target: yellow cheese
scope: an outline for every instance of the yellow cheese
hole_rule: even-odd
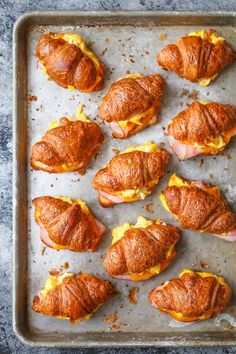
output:
[[[125,150],[119,153],[120,154],[127,153],[131,152],[136,151],[150,152],[154,152],[159,151],[159,149],[158,145],[150,141],[149,140],[146,144],[138,146],[131,146],[129,147]]]
[[[90,122],[90,121],[87,116],[83,112],[83,108],[84,108],[82,104],[81,104],[77,107],[76,114],[76,119],[71,117],[65,117],[70,121],[74,121],[79,120],[85,122]],[[50,123],[49,130],[53,129],[61,125],[61,122],[59,121],[54,121]]]
[[[116,122],[121,126],[119,127],[123,128],[127,127],[129,123],[133,123],[137,125],[143,125],[143,122],[141,122],[142,118],[143,118],[147,116],[151,116],[150,117],[154,116],[156,112],[155,111],[154,107],[152,107],[146,111],[142,113],[137,114],[126,120]],[[150,122],[149,123],[150,125]]]
[[[193,274],[191,273],[196,273],[202,277],[204,278],[207,277],[212,277],[216,278],[218,282],[222,285],[225,285],[226,284],[224,278],[213,274],[212,273],[204,272],[193,272],[193,271],[188,269],[184,269],[179,275],[179,277],[180,277],[185,274],[188,273]]]
[[[53,278],[48,278],[46,282],[45,287],[42,291],[41,289],[41,294],[44,298],[50,290],[54,288],[58,285],[62,283],[63,279],[67,277],[71,277],[75,274],[71,273],[64,273],[63,275],[57,276]]]
[[[225,40],[223,37],[220,37],[218,36],[214,33],[213,32],[210,36],[210,38],[204,30],[202,30],[198,32],[191,32],[187,35],[190,36],[197,36],[202,38],[203,40],[206,39],[208,40],[215,45],[216,44]],[[200,85],[201,86],[206,86],[218,76],[218,73],[217,73],[211,77],[199,79],[198,82]]]

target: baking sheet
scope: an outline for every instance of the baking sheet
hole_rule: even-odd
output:
[[[149,306],[148,301],[148,291],[166,280],[176,277],[183,268],[202,270],[201,264],[207,263],[210,268],[206,270],[223,276],[228,280],[236,295],[236,244],[224,242],[209,235],[183,230],[181,240],[177,246],[177,256],[168,268],[158,276],[144,282],[132,282],[110,279],[119,293],[101,308],[91,320],[72,325],[68,322],[37,314],[31,310],[32,298],[44,285],[51,269],[59,270],[66,261],[70,265],[66,271],[77,273],[82,272],[97,273],[102,277],[109,279],[102,265],[102,259],[111,242],[111,229],[128,221],[134,224],[138,216],[142,215],[151,219],[160,218],[172,224],[179,225],[177,221],[163,209],[158,198],[173,172],[192,179],[200,179],[219,185],[230,203],[232,209],[236,211],[235,151],[236,147],[236,138],[232,141],[227,149],[227,153],[214,157],[196,158],[189,161],[180,162],[172,153],[166,174],[152,194],[143,201],[120,205],[105,209],[98,205],[96,191],[91,188],[91,181],[97,170],[103,167],[114,155],[113,149],[123,150],[131,145],[139,145],[151,140],[157,143],[164,143],[168,151],[168,138],[164,138],[164,130],[168,121],[195,99],[202,101],[218,101],[224,103],[235,104],[235,64],[226,70],[209,86],[204,88],[179,78],[173,73],[164,72],[157,64],[155,56],[161,48],[189,32],[200,30],[202,26],[161,25],[161,15],[158,17],[160,24],[156,25],[149,21],[142,26],[129,25],[132,21],[125,15],[126,22],[121,25],[117,13],[117,18],[112,16],[112,25],[96,25],[96,18],[90,17],[90,21],[83,25],[83,18],[78,15],[71,26],[58,15],[58,24],[53,26],[47,25],[33,24],[25,31],[25,61],[27,65],[24,72],[27,80],[24,84],[24,101],[20,100],[22,114],[19,118],[19,100],[16,109],[16,114],[21,133],[16,144],[21,156],[17,161],[23,163],[16,188],[15,215],[21,218],[16,237],[16,261],[15,328],[21,339],[35,345],[93,346],[98,345],[197,345],[222,343],[227,344],[235,343],[236,333],[236,297],[226,312],[213,319],[190,324],[179,323]],[[157,124],[124,141],[111,138],[111,133],[108,127],[103,124],[101,126],[105,139],[96,158],[92,160],[85,175],[81,176],[76,173],[52,174],[31,170],[28,162],[32,145],[37,142],[48,128],[51,121],[56,121],[63,116],[74,116],[79,103],[84,105],[84,112],[89,118],[98,122],[98,104],[107,91],[111,83],[121,77],[129,73],[138,72],[144,75],[160,73],[165,80],[166,86],[164,99]],[[39,228],[34,221],[31,199],[44,195],[65,196],[84,199],[96,217],[108,227],[109,231],[103,238],[96,253],[75,253],[65,250],[58,252],[48,248],[42,256],[43,245],[39,237]],[[89,94],[63,89],[47,79],[38,65],[34,54],[37,41],[42,32],[70,32],[77,33],[90,43],[93,51],[98,54],[107,66],[107,71],[104,89],[100,92]],[[227,26],[213,26],[221,36],[225,37],[230,44],[235,45],[236,34],[235,29],[230,22]],[[129,291],[134,285],[139,288],[137,305],[130,304],[127,298]],[[114,312],[118,315],[115,328],[104,322],[103,317]],[[44,24],[55,23],[55,15],[50,23],[48,17],[41,16]],[[145,207],[152,202],[154,213],[149,213]],[[27,95],[37,97],[37,101],[26,101]],[[23,267],[25,274],[20,276],[18,267]],[[23,223],[27,223],[28,227],[24,229]],[[23,210],[16,209],[18,204]],[[204,162],[200,168],[200,159]],[[205,25],[205,29],[212,28]]]

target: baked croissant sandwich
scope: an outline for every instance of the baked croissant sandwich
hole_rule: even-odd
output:
[[[94,313],[109,299],[114,292],[112,284],[108,281],[96,277],[90,274],[80,274],[76,276],[72,273],[63,273],[65,274],[52,278],[48,278],[44,289],[39,292],[37,296],[34,297],[32,308],[34,311],[49,316],[57,317],[57,318],[69,320],[73,323],[91,318]]]
[[[176,254],[174,247],[179,240],[179,229],[160,220],[148,220],[141,216],[137,218],[137,223],[134,225],[126,223],[113,229],[112,234],[113,237],[112,244],[108,250],[104,262],[104,266],[109,275],[119,278],[128,280],[139,281],[148,279],[158,274],[168,267],[170,263]]]
[[[65,34],[61,33],[50,33],[41,35],[36,48],[36,55],[40,63],[43,67],[44,73],[48,75],[51,80],[55,81],[58,85],[71,90],[77,89],[84,92],[89,92],[101,90],[103,86],[105,66],[95,54],[91,50],[87,48],[85,41],[79,35],[68,33]]]
[[[99,125],[87,119],[87,118],[81,111],[80,107],[76,120],[72,118],[61,118],[59,122],[52,122],[49,129],[40,140],[32,147],[31,160],[30,158],[31,167],[35,170],[42,170],[51,173],[59,173],[77,171],[81,174],[84,174],[90,160],[98,151],[104,138]]]
[[[180,223],[182,227],[199,232],[208,232],[226,241],[236,241],[236,214],[231,211],[227,202],[221,194],[219,187],[204,183],[200,181],[184,179],[179,177],[174,174],[170,178],[168,186],[160,196],[160,199],[164,208],[175,216]]]
[[[229,142],[232,136],[236,134],[236,109],[228,104],[223,104],[212,102],[193,102],[189,107],[178,114],[168,125],[168,133],[172,138],[170,146],[179,159],[184,160],[197,155],[213,155],[217,154],[225,148]]]
[[[140,146],[132,146],[117,155],[102,169],[98,171],[93,180],[92,185],[98,191],[99,195],[98,199],[101,206],[105,207],[109,207],[115,204],[127,202],[132,202],[143,199],[150,195],[155,186],[164,174],[169,158],[169,153],[164,149],[159,149],[157,145],[149,141],[147,144]]]
[[[138,74],[131,74],[124,78],[120,79],[112,84],[107,94],[100,103],[99,110],[100,118],[104,121],[110,123],[113,137],[123,139],[135,134],[146,127],[155,123],[157,118],[157,112],[161,104],[161,100],[164,89],[164,82],[159,74],[146,76],[142,76]]]
[[[207,319],[220,314],[223,310],[229,306],[232,295],[232,290],[222,277],[210,273],[200,272],[196,272],[186,269],[180,273],[179,278],[167,281],[162,285],[156,288],[149,293],[149,301],[151,305],[157,308],[161,311],[170,314],[175,320],[183,322],[190,322]]]
[[[205,31],[203,30],[199,32],[192,32],[178,40],[176,43],[167,45],[157,56],[158,63],[164,70],[173,71],[181,77],[193,82],[198,82],[201,86],[205,86],[209,85],[211,81],[215,79],[223,69],[232,64],[235,59],[235,53],[229,44],[225,40],[224,38],[218,36],[214,30]]]
[[[65,197],[55,197],[46,196],[37,198],[32,201],[35,208],[34,218],[36,222],[40,227],[41,231],[40,235],[42,242],[51,248],[58,250],[65,249],[69,249],[76,252],[95,251],[98,244],[101,238],[106,231],[106,227],[97,220],[90,211],[85,202],[79,199],[73,201],[71,198]]]

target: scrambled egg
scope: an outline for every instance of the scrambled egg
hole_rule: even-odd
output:
[[[82,104],[81,104],[77,107],[76,114],[76,119],[71,117],[65,117],[69,120],[72,121],[79,120],[85,122],[90,122],[90,121],[87,116],[83,113],[83,108],[84,108]],[[53,129],[61,125],[60,121],[54,121],[50,123],[49,130]]]
[[[112,244],[113,244],[121,239],[124,235],[126,231],[132,228],[145,228],[154,223],[155,222],[159,222],[160,224],[160,220],[148,220],[142,216],[139,216],[137,220],[136,224],[134,224],[126,223],[113,229],[112,234]],[[132,273],[130,278],[134,281],[139,281],[143,280],[148,279],[154,275],[160,274],[161,270],[161,263],[151,267],[140,273]],[[167,252],[166,256],[167,260],[171,255],[173,251],[174,246],[173,244]]]
[[[202,30],[198,32],[191,32],[187,35],[190,36],[197,36],[203,38],[201,39],[206,39],[208,40],[215,45],[216,44],[219,42],[223,42],[225,39],[222,37],[217,36],[215,33],[213,33],[210,35],[210,39],[204,30]],[[212,80],[213,81],[218,75],[218,73],[217,73],[211,77],[199,79],[198,82],[200,85],[201,86],[208,86]]]
[[[150,152],[154,152],[159,151],[158,145],[150,141],[149,140],[146,144],[138,146],[131,146],[129,147],[125,150],[119,153],[120,154],[136,151]]]

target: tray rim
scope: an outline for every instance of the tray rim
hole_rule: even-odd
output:
[[[136,16],[141,18],[150,17],[158,17],[165,16],[170,18],[181,16],[199,17],[208,16],[212,18],[225,17],[232,18],[236,18],[236,11],[204,11],[200,10],[192,11],[154,11],[150,10],[138,11],[88,11],[41,10],[23,13],[14,23],[13,32],[12,50],[13,64],[13,132],[12,136],[13,140],[13,162],[12,169],[13,175],[12,182],[12,204],[13,208],[12,219],[13,249],[13,269],[12,286],[13,290],[12,295],[12,313],[13,329],[16,336],[23,344],[30,346],[45,347],[72,348],[127,347],[166,347],[171,346],[188,347],[192,346],[197,347],[203,346],[207,347],[222,346],[236,346],[236,335],[232,338],[219,338],[219,335],[225,332],[211,332],[211,335],[205,338],[203,334],[196,336],[192,333],[176,333],[172,336],[160,333],[159,337],[153,333],[153,338],[148,340],[140,337],[146,333],[137,334],[132,332],[126,333],[119,333],[119,335],[126,337],[136,334],[137,338],[134,337],[128,340],[110,341],[93,341],[95,340],[86,341],[86,339],[71,342],[39,340],[36,334],[25,333],[19,323],[18,313],[16,304],[17,300],[17,289],[19,281],[19,264],[18,251],[20,247],[18,237],[18,227],[17,223],[18,219],[19,195],[19,162],[17,158],[18,144],[17,145],[18,129],[18,122],[17,118],[18,112],[18,106],[17,69],[19,50],[17,43],[17,38],[21,30],[30,20],[34,20],[39,16],[45,16],[55,18],[59,16],[70,17],[92,17],[96,18],[108,16],[114,18],[129,18],[129,16]],[[107,337],[116,335],[118,333],[110,332],[95,332],[107,335]],[[83,333],[84,338],[87,333]]]

